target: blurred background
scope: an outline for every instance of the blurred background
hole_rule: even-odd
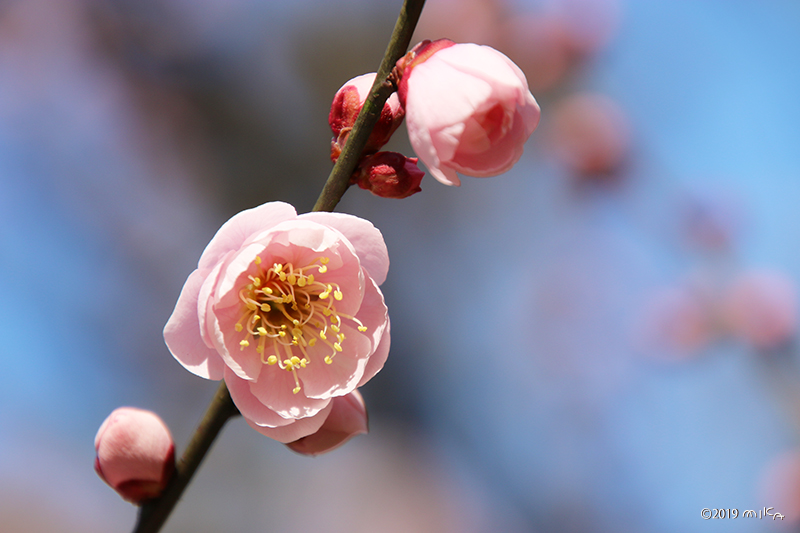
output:
[[[371,433],[326,456],[309,460],[252,431],[241,419],[229,422],[165,528],[169,532],[710,532],[797,531],[800,526],[800,408],[797,285],[800,275],[800,30],[800,4],[793,0],[429,0],[414,40],[443,37],[494,46],[520,64],[544,113],[520,163],[501,178],[464,180],[461,188],[449,188],[426,176],[420,193],[403,201],[382,199],[353,187],[338,209],[369,219],[384,233],[393,263],[383,288],[392,318],[392,350],[385,369],[363,389],[371,414]],[[181,369],[165,348],[161,332],[186,278],[216,228],[238,211],[273,199],[291,202],[301,213],[310,209],[330,170],[327,112],[334,93],[347,79],[378,68],[401,0],[274,1],[236,0],[0,0],[0,359],[9,371],[0,390],[0,518],[3,532],[126,532],[137,514],[93,473],[93,435],[115,407],[132,404],[161,414],[182,450],[217,386]],[[703,520],[701,509],[739,509],[738,519]],[[387,148],[413,155],[402,127]],[[742,518],[741,513],[768,507],[786,519]]]

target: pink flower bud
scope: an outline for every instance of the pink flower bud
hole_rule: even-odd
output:
[[[417,166],[418,158],[410,158],[395,152],[379,152],[363,159],[354,179],[360,188],[369,190],[378,197],[402,199],[421,191],[420,183],[425,174]]]
[[[332,404],[333,406],[326,420],[316,432],[286,445],[299,454],[314,456],[329,452],[342,445],[355,435],[368,433],[368,418],[365,404],[362,395],[355,389],[354,391],[344,396],[334,398]]]
[[[360,111],[369,94],[377,73],[368,73],[352,79],[343,85],[337,92],[334,98],[329,115],[329,122],[333,135],[331,151],[331,159],[335,162],[338,158]],[[370,136],[364,149],[365,154],[374,153],[387,143],[391,136],[401,124],[404,116],[404,109],[400,104],[396,94],[392,94],[384,105],[379,119]]]
[[[408,133],[413,149],[435,178],[448,185],[461,185],[457,173],[477,177],[495,176],[509,170],[521,157],[524,144],[539,122],[540,109],[530,92],[524,74],[511,60],[493,48],[472,44],[453,44],[445,39],[419,45],[397,63],[402,75],[398,87],[399,100],[406,105]]]
[[[159,496],[166,486],[174,469],[174,445],[168,428],[156,414],[148,411],[130,407],[122,407],[113,411],[101,426],[95,438],[96,457],[95,469],[99,476],[122,496],[127,502],[138,503]]]

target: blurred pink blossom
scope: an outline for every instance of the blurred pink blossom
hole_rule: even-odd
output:
[[[773,507],[771,513],[780,513],[785,518],[772,521],[781,522],[788,530],[800,522],[800,450],[795,449],[787,451],[771,460],[762,471],[759,487],[759,496],[767,507]]]
[[[617,171],[627,156],[630,148],[630,126],[626,115],[619,105],[606,96],[590,93],[579,93],[565,98],[556,104],[552,112],[552,127],[550,131],[550,139],[555,157],[571,171],[581,176],[606,176]]]
[[[292,205],[273,201],[237,214],[222,226],[203,252],[196,270],[189,276],[163,334],[167,344],[175,358],[190,371],[207,379],[225,379],[233,401],[252,428],[284,444],[317,432],[331,412],[333,398],[348,395],[382,369],[389,350],[389,317],[379,285],[385,280],[389,265],[387,252],[381,233],[369,222],[350,215],[320,212],[297,215]]]
[[[331,159],[335,162],[338,158],[361,109],[367,98],[377,73],[368,73],[349,80],[335,94],[329,114],[329,124],[334,136],[332,140],[331,153]],[[374,153],[386,144],[403,120],[404,110],[399,101],[397,94],[393,93],[384,104],[379,119],[372,132],[363,151],[366,154]]]
[[[398,89],[401,103],[405,105],[408,131],[412,147],[434,177],[446,185],[461,185],[457,173],[477,177],[495,176],[509,170],[521,158],[524,144],[539,122],[540,108],[529,90],[525,76],[513,62],[495,49],[475,44],[455,44],[446,40],[419,43],[397,66],[405,68]]]
[[[341,446],[354,436],[368,432],[368,419],[366,407],[362,395],[355,389],[349,395],[333,398],[331,412],[321,427],[314,433],[286,445],[299,454],[314,456],[329,452]]]
[[[682,359],[698,352],[712,341],[716,333],[714,307],[714,300],[710,295],[695,287],[679,285],[660,289],[652,295],[643,313],[643,323],[639,332],[642,338],[644,349],[649,353],[658,353],[672,359],[678,358]]]
[[[169,430],[160,417],[150,411],[129,407],[122,407],[113,411],[100,427],[95,438],[95,446],[96,452],[95,469],[101,478],[118,492],[125,500],[136,503],[159,496],[166,486],[174,470],[174,444]]]
[[[778,348],[791,340],[796,335],[798,315],[797,288],[793,279],[780,272],[767,270],[754,270],[742,274],[731,283],[723,302],[723,313],[725,322],[732,333],[759,349],[767,349]]]

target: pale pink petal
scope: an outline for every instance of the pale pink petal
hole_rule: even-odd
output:
[[[301,215],[297,219],[309,220],[326,225],[339,231],[352,245],[359,260],[371,278],[380,286],[385,280],[388,272],[389,264],[388,252],[382,234],[373,224],[366,220],[350,215],[339,213],[315,212]]]
[[[303,438],[287,444],[289,448],[298,453],[305,455],[314,456],[334,450],[342,445],[354,436],[368,432],[368,417],[365,403],[360,393],[356,390],[345,396],[334,398],[331,403],[332,407],[329,415],[319,430]]]
[[[287,425],[292,423],[292,419],[282,417],[270,409],[262,403],[251,393],[249,381],[241,379],[229,369],[225,370],[225,381],[232,399],[242,415],[255,425],[265,427],[277,427]]]
[[[273,428],[258,426],[245,417],[249,425],[259,432],[273,439],[283,443],[289,443],[316,432],[323,424],[329,415],[333,406],[331,402],[314,416],[294,420],[290,425]]]
[[[201,271],[195,270],[188,278],[177,301],[176,306],[163,331],[165,341],[170,351],[180,364],[193,373],[203,378],[215,380],[222,379],[224,366],[223,362],[216,350],[207,346],[203,341],[198,320],[198,294],[205,278]]]
[[[292,392],[296,385],[292,372],[281,369],[277,364],[263,369],[257,382],[250,382],[250,388],[252,393],[259,401],[284,418],[302,418],[314,416],[329,403],[330,399],[317,399],[307,397],[302,389],[296,394]]]
[[[241,212],[235,215],[222,226],[211,240],[202,254],[198,265],[200,269],[211,268],[219,261],[221,257],[230,251],[239,249],[250,236],[283,221],[293,219],[296,215],[296,211],[291,205],[281,202],[269,202]]]
[[[349,393],[354,390],[363,375],[367,360],[373,350],[369,337],[348,326],[344,323],[340,331],[346,336],[341,344],[342,352],[336,353],[331,364],[326,364],[323,358],[314,358],[307,367],[298,371],[298,375],[303,385],[303,392],[307,397],[324,399]],[[333,355],[334,351],[329,349],[328,353]]]
[[[518,142],[519,138],[525,135],[525,124],[521,114],[517,112],[510,132],[489,150],[479,153],[473,153],[459,150],[449,164],[453,168],[465,174],[476,177],[488,177],[510,170],[523,154],[523,145]]]
[[[370,356],[358,386],[361,386],[368,381],[383,368],[389,352],[390,344],[390,324],[388,310],[385,305],[383,295],[374,283],[368,285],[358,317],[368,329],[365,334],[371,336],[375,352]]]

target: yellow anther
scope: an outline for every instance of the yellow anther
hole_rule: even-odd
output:
[[[290,294],[287,294],[282,297],[283,303],[291,303],[292,301],[292,295]]]
[[[247,301],[245,305],[249,310],[254,311],[258,309],[257,305],[251,301]]]
[[[290,359],[285,359],[283,362],[283,364],[286,370],[290,371],[293,367],[293,363],[292,362]]]
[[[281,328],[283,330],[287,329],[287,327],[284,323],[283,325],[282,323]]]
[[[365,326],[360,326],[356,329],[361,332],[366,332],[368,328]]]
[[[307,283],[307,281],[305,277],[301,276],[297,281],[297,285],[300,287],[305,287]]]
[[[301,387],[299,385],[295,387],[292,392],[295,394],[297,394],[301,389]]]
[[[334,343],[333,347],[337,352],[341,352],[342,350],[342,349],[341,345],[337,342],[338,343]]]
[[[292,321],[295,326],[299,326],[300,325],[300,321],[296,319],[292,319],[294,320]]]
[[[270,288],[268,287],[266,287],[262,289],[262,292],[266,294],[271,295],[273,294],[273,290]]]
[[[320,257],[320,260],[323,265],[328,264],[328,263],[330,259],[327,257]]]
[[[335,292],[334,290],[334,298],[338,301],[342,300],[343,296],[343,294],[338,288]]]
[[[259,277],[255,277],[253,280],[253,285],[256,287],[260,287],[261,285],[261,281]]]
[[[283,330],[282,330],[278,332],[279,336],[283,338],[284,337],[286,336],[286,332]]]
[[[246,347],[248,347],[250,343],[249,342],[247,339],[242,339],[244,340],[240,341],[240,350],[242,350]]]
[[[308,345],[311,347],[313,347],[316,343],[317,339],[316,338],[312,338],[308,341]]]
[[[291,363],[296,366],[300,364],[301,361],[299,357],[295,356],[294,355],[291,359]]]
[[[319,336],[322,340],[326,340],[327,338],[324,330],[320,330],[319,335]]]
[[[258,345],[256,348],[257,353],[261,353],[260,354],[264,352],[264,346],[262,345]]]
[[[256,256],[255,260],[255,264],[260,265],[262,261],[262,260],[260,256]]]
[[[272,355],[267,358],[267,364],[270,365],[274,365],[276,364],[278,360],[276,356],[274,355]]]
[[[273,267],[273,271],[276,273],[278,273],[282,271],[283,265],[279,263],[274,263]]]
[[[262,312],[268,312],[272,309],[271,308],[267,303],[262,303],[264,304],[261,304],[260,308]]]
[[[297,328],[293,328],[291,331],[292,334],[294,338],[298,338],[303,336],[303,332],[302,330]]]
[[[254,314],[251,319],[252,322],[254,323],[261,319],[260,315]]]
[[[345,339],[345,335],[342,333],[341,333],[337,335],[337,338],[340,343]]]
[[[278,275],[281,281],[286,281],[287,277],[286,273],[282,271],[280,271],[279,270]]]
[[[301,368],[306,368],[308,361],[306,358],[304,358],[300,360],[300,364]]]
[[[297,281],[297,276],[294,274],[289,274],[287,277],[288,280],[291,285],[294,285]]]
[[[333,361],[331,357],[330,356],[326,356],[324,359],[324,362],[327,364],[331,364]]]
[[[237,332],[241,332],[243,329],[243,328],[242,324],[238,323],[235,324],[235,329]]]
[[[330,329],[336,333],[337,333],[341,330],[340,329],[336,324],[332,324],[330,327],[332,328]]]
[[[326,316],[330,316],[332,313],[329,309],[325,308],[322,311],[323,315]]]
[[[265,327],[259,327],[258,326],[257,331],[260,336],[267,336],[268,333]]]
[[[327,270],[327,266],[323,265],[322,265],[318,267],[318,272],[321,274],[325,273]]]
[[[314,282],[314,278],[313,274],[309,274],[307,277],[307,283],[309,284],[313,284]]]
[[[318,296],[320,300],[324,300],[324,299],[328,298],[328,297],[330,293],[329,291],[325,291],[321,293]]]

